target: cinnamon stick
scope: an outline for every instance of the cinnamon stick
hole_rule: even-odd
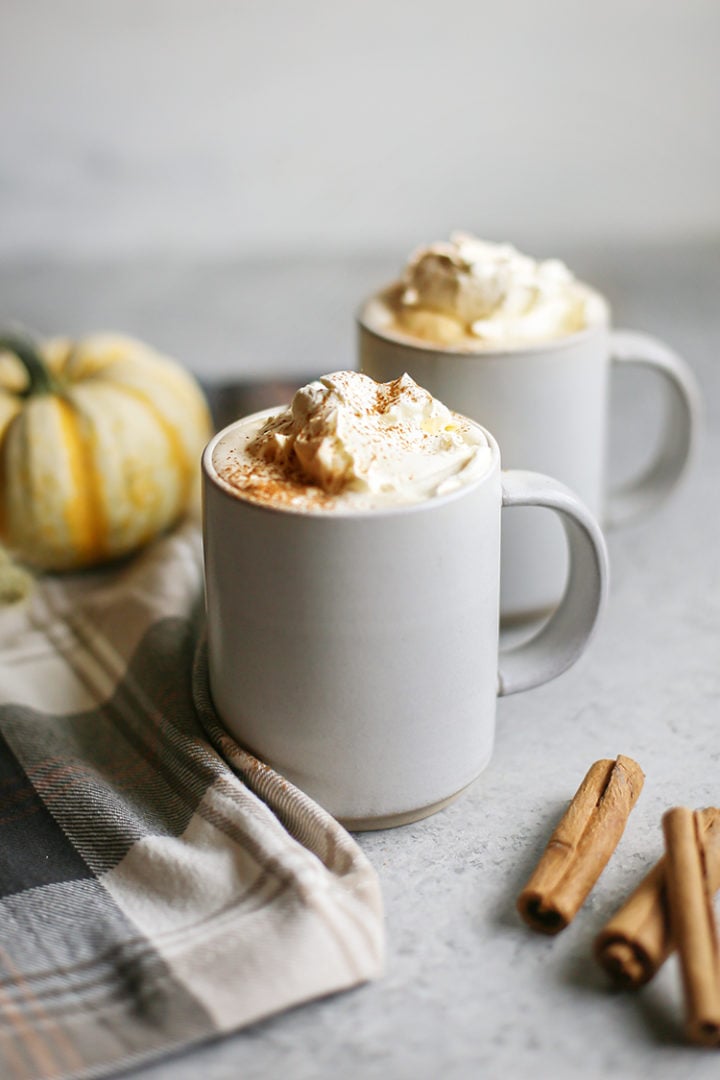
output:
[[[689,1038],[694,1042],[712,1046],[720,1045],[720,958],[701,821],[697,813],[684,807],[678,807],[668,811],[662,818],[666,849],[666,875],[668,908],[672,932],[677,943],[686,1006],[686,1028]]]
[[[518,898],[517,907],[521,916],[532,929],[548,934],[556,934],[566,927],[576,914],[600,875],[621,837],[629,815],[642,789],[644,775],[638,764],[629,757],[620,754],[616,760],[602,759],[591,766],[562,819],[553,833],[535,870]]]
[[[650,870],[624,904],[611,918],[595,939],[594,950],[596,960],[619,986],[629,989],[636,989],[650,980],[675,948],[667,905],[665,859],[663,858]],[[705,849],[709,887],[712,894],[720,890],[720,809],[708,808],[697,812]]]

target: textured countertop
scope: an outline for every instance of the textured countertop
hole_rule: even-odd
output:
[[[696,460],[679,493],[650,519],[608,536],[612,578],[608,610],[590,649],[572,671],[538,690],[499,702],[496,753],[487,771],[447,810],[418,824],[359,837],[380,876],[387,911],[388,973],[376,983],[278,1016],[222,1041],[131,1073],[138,1080],[264,1080],[285,1075],[296,1080],[505,1077],[715,1078],[717,1054],[684,1045],[679,971],[673,957],[645,990],[633,995],[613,992],[591,958],[591,939],[662,850],[660,816],[668,806],[720,804],[720,502],[718,487],[720,424],[720,245],[561,252],[579,272],[608,293],[618,323],[662,336],[688,359],[700,380],[705,401],[705,420]],[[364,294],[393,275],[397,258],[287,259],[281,265],[147,260],[135,265],[0,264],[3,315],[46,332],[77,332],[113,326],[137,334],[178,355],[208,382],[229,384],[252,377],[282,380],[353,365],[352,312]],[[518,921],[514,899],[591,761],[620,753],[636,757],[646,772],[645,787],[617,851],[574,923],[555,940],[534,935]],[[659,416],[660,396],[628,376],[615,387],[612,464],[617,475],[652,438]]]

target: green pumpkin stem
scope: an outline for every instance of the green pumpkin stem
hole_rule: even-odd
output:
[[[58,386],[56,381],[31,339],[23,335],[10,333],[11,334],[0,334],[0,352],[7,351],[18,358],[27,372],[29,382],[24,396],[53,393],[57,391]]]

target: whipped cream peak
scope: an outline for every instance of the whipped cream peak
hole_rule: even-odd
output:
[[[517,251],[512,245],[487,242],[465,232],[453,232],[450,239],[417,249],[409,259],[402,279],[397,314],[400,326],[416,336],[442,344],[460,343],[464,337],[469,342],[495,344],[540,341],[575,332],[600,319],[605,311],[600,297],[577,281],[568,268],[558,259],[536,260]]]
[[[222,476],[252,499],[303,508],[363,510],[417,502],[450,492],[487,472],[495,453],[482,428],[448,409],[406,374],[389,383],[378,383],[368,376],[355,371],[338,371],[315,380],[296,392],[289,407],[263,419],[234,455],[223,450],[216,464]]]

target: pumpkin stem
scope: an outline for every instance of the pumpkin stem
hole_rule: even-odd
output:
[[[57,392],[57,384],[55,379],[30,338],[23,335],[10,333],[11,334],[0,334],[0,352],[6,351],[11,353],[19,359],[27,372],[29,383],[24,396]]]

